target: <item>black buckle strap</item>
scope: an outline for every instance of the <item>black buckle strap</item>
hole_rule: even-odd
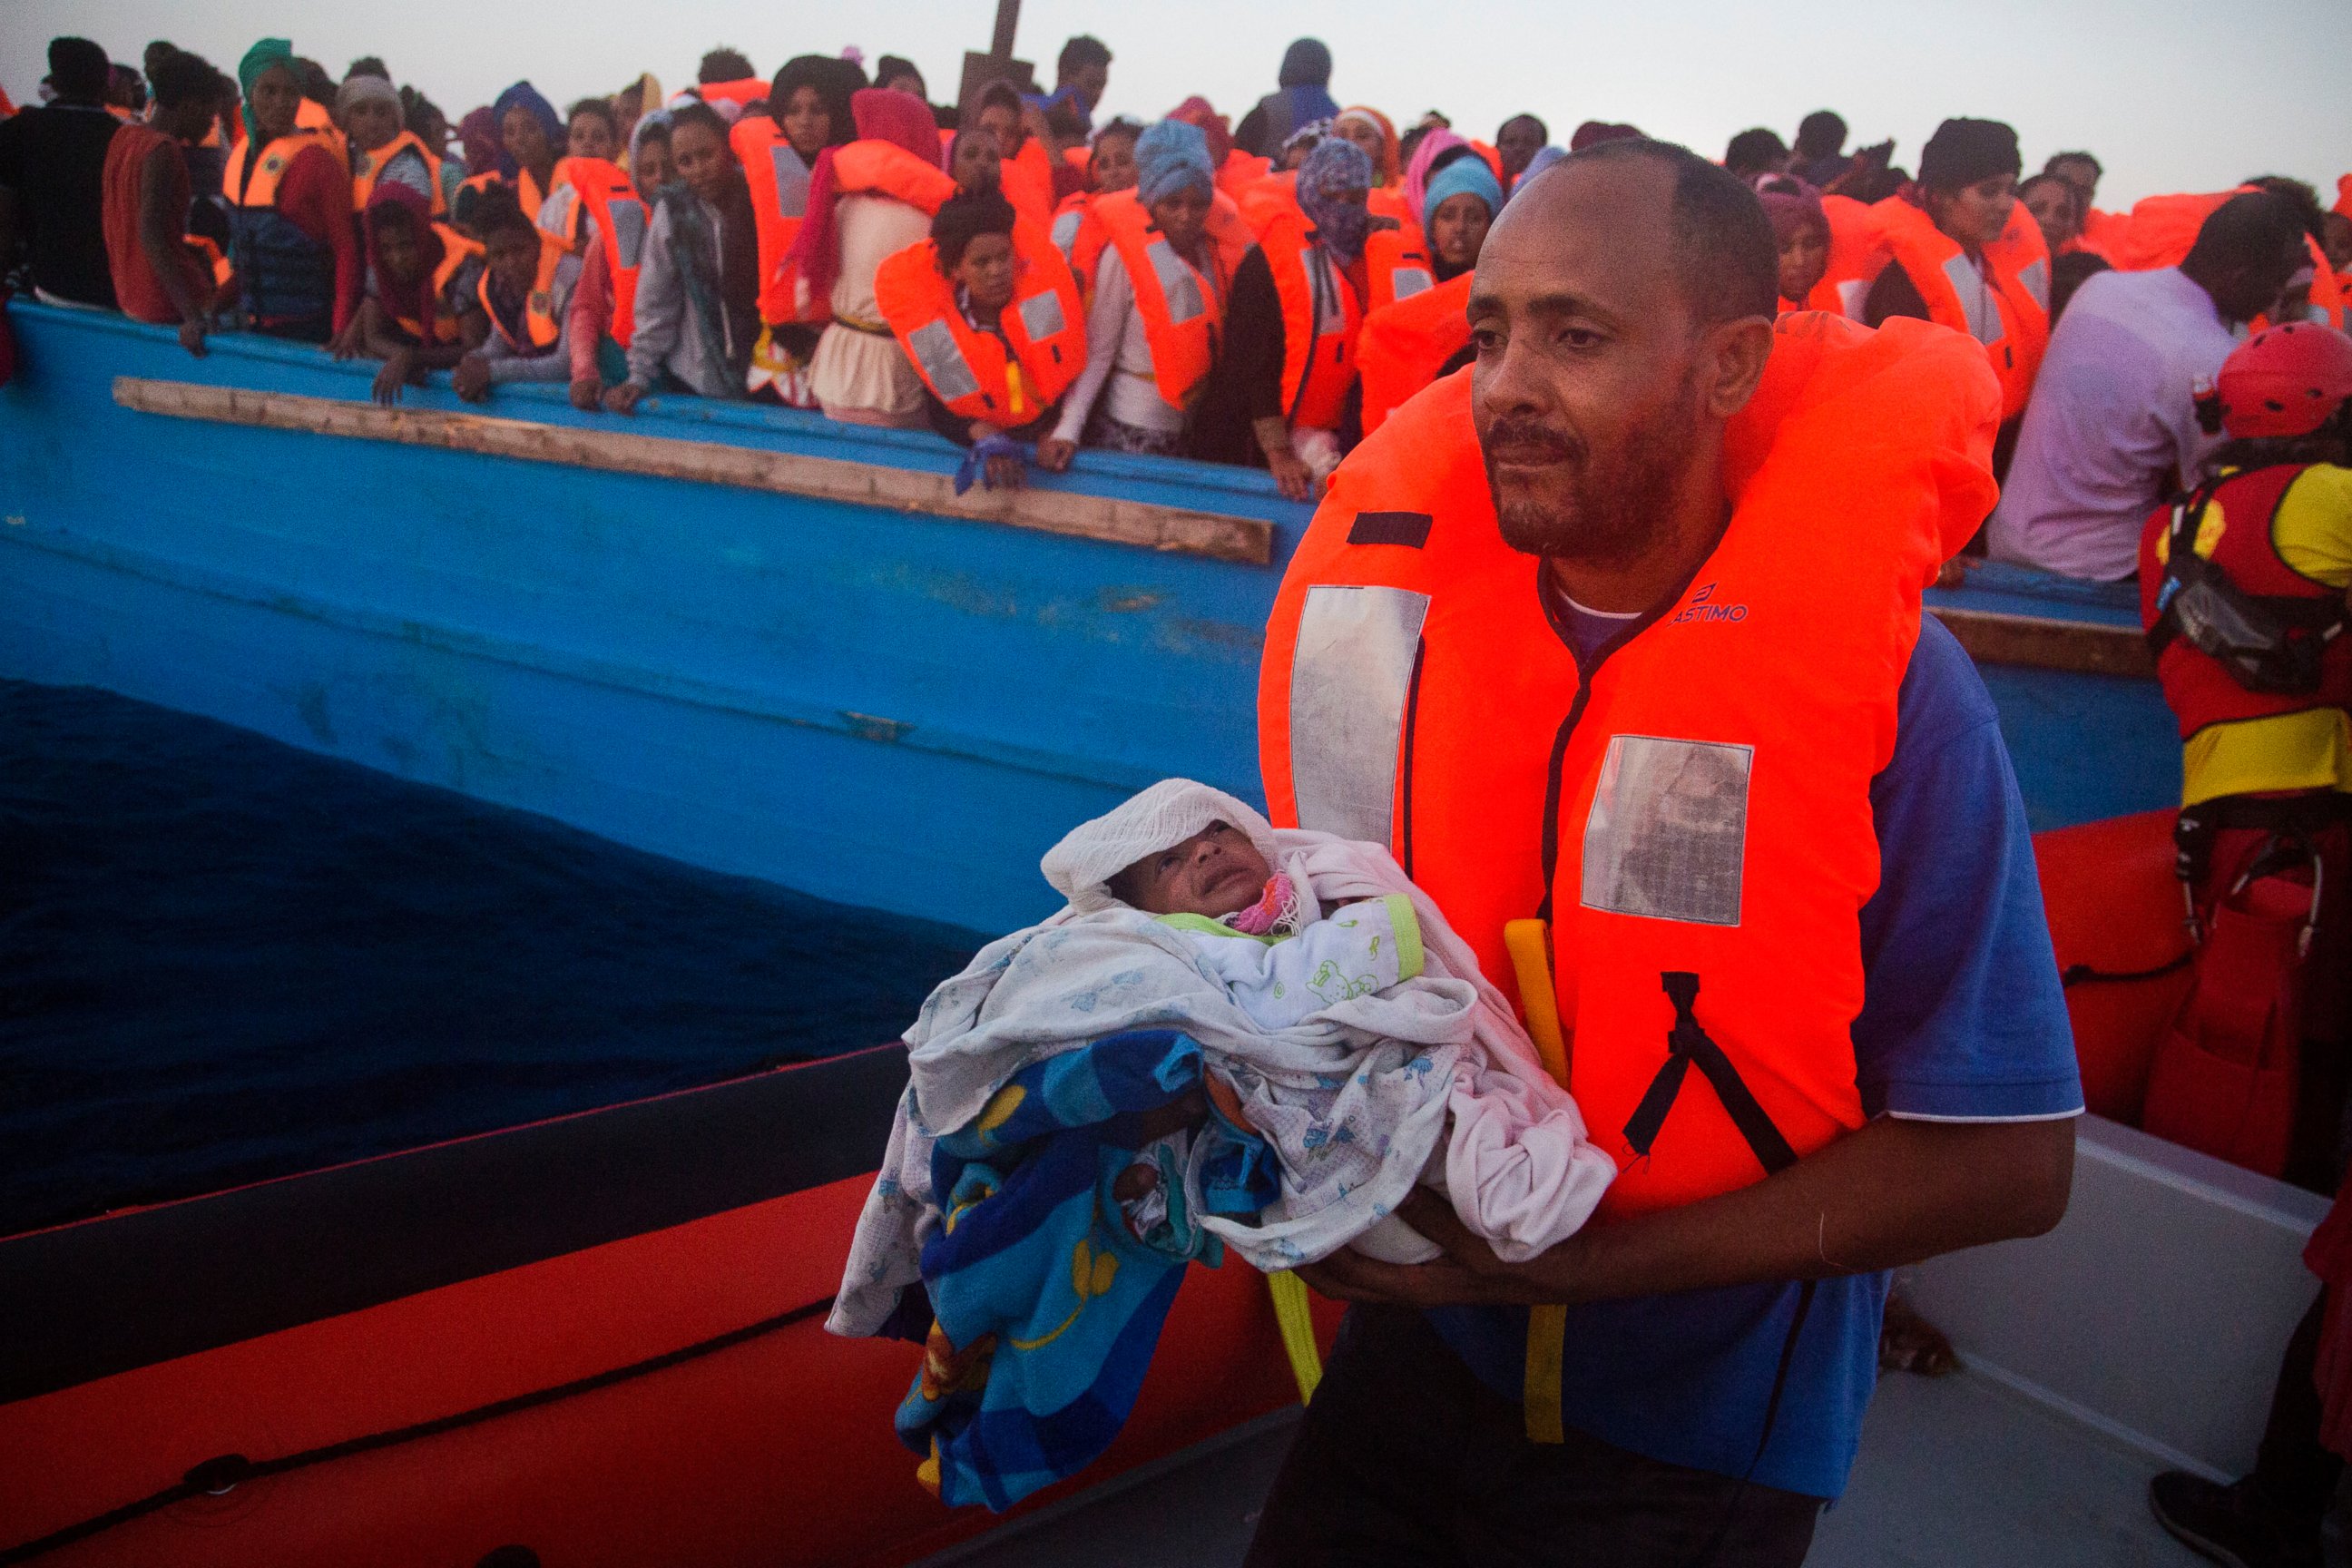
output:
[[[1732,1062],[1696,1019],[1693,1008],[1701,985],[1698,974],[1688,972],[1663,972],[1662,986],[1676,1011],[1667,1039],[1668,1056],[1622,1131],[1635,1155],[1646,1157],[1680,1091],[1689,1067],[1696,1063],[1767,1173],[1775,1173],[1794,1164],[1798,1157],[1744,1082]]]

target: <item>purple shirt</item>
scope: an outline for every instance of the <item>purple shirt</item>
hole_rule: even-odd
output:
[[[2214,377],[2238,341],[2205,290],[2176,268],[2145,272],[2105,271],[2088,279],[2074,296],[2054,331],[2025,415],[2015,457],[1990,528],[1990,555],[2074,577],[2114,581],[2134,574],[2144,520],[2175,486],[2192,482],[2212,441],[2197,427],[2192,397]]]

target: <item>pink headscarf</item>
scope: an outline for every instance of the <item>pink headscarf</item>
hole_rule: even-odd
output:
[[[1441,126],[1433,128],[1422,138],[1406,167],[1402,184],[1407,206],[1416,223],[1424,223],[1423,205],[1431,165],[1440,153],[1455,147],[1469,148],[1472,143],[1449,129]]]
[[[1195,94],[1169,112],[1168,119],[1192,124],[1202,132],[1207,141],[1213,169],[1222,170],[1233,150],[1232,132],[1225,116],[1218,114],[1206,98]]]
[[[834,147],[822,150],[813,168],[802,226],[782,264],[796,270],[813,306],[827,300],[839,271],[838,237],[835,211],[837,191]],[[850,100],[858,141],[878,141],[898,147],[935,169],[943,166],[936,119],[926,102],[908,93],[871,88],[856,90]]]

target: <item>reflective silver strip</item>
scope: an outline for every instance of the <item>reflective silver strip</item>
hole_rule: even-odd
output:
[[[1085,214],[1080,210],[1074,209],[1055,216],[1050,232],[1051,241],[1063,255],[1066,260],[1070,258]]]
[[[2051,294],[2051,268],[2047,260],[2038,258],[2019,271],[2018,277],[2020,282],[2041,308],[2046,312],[2049,309]]]
[[[1321,586],[1309,588],[1301,614],[1292,666],[1288,721],[1293,784],[1299,826],[1387,846],[1392,842],[1392,809],[1405,706],[1430,595],[1390,586]]]
[[[1021,302],[1018,310],[1024,331],[1032,343],[1041,342],[1066,331],[1066,320],[1058,294],[1049,289]]]
[[[1393,300],[1402,300],[1435,287],[1433,274],[1425,268],[1416,266],[1402,266],[1391,269],[1391,287]]]
[[[1146,254],[1162,294],[1170,321],[1180,326],[1202,315],[1206,308],[1196,275],[1174,252],[1171,246],[1164,238],[1152,240],[1146,246]]]
[[[1858,321],[1862,319],[1865,303],[1873,280],[1865,279],[1841,282],[1837,287],[1841,302],[1841,310],[1848,318]]]
[[[546,195],[534,220],[535,225],[542,231],[560,239],[569,239],[574,214],[581,199],[574,186],[567,184],[559,187]]]
[[[2005,331],[1991,288],[1964,252],[1951,257],[1941,269],[1958,296],[1970,333],[1981,343],[1990,346],[2002,341]]]
[[[908,345],[935,394],[945,403],[952,403],[982,390],[976,376],[959,347],[952,331],[943,318],[930,321],[908,335]]]
[[[635,197],[614,197],[607,204],[619,255],[619,265],[626,270],[640,267],[642,251],[649,227],[649,216],[644,204]]]
[[[771,159],[775,185],[777,212],[782,218],[796,219],[805,216],[810,171],[788,142],[779,142],[771,145]]]
[[[1745,745],[1621,734],[1611,736],[1586,823],[1581,857],[1580,901],[1584,907],[1628,915],[1735,927],[1741,920],[1745,833],[1754,749]]]

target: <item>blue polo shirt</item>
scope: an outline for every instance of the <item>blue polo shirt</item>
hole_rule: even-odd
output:
[[[2000,1121],[2069,1118],[2084,1109],[2079,1077],[2021,800],[1990,699],[1969,658],[1941,624],[1927,618],[1900,689],[1896,748],[1870,793],[1882,863],[1881,886],[1860,914],[1865,999],[1853,1027],[1860,1096],[1867,1114],[1951,1121]],[[1562,1411],[1567,1424],[1613,1445],[1668,1462],[1740,1478],[1825,1499],[1843,1493],[1877,1373],[1877,1339],[1890,1276],[1877,1273],[1820,1280],[1798,1338],[1780,1407],[1760,1458],[1767,1405],[1800,1298],[1797,1283],[1760,1284],[1604,1302],[1570,1309],[1565,1333]],[[1487,1384],[1516,1401],[1523,1393],[1527,1314],[1525,1309],[1451,1308],[1428,1314],[1444,1340]],[[1570,640],[1606,640],[1620,626],[1557,610]]]

